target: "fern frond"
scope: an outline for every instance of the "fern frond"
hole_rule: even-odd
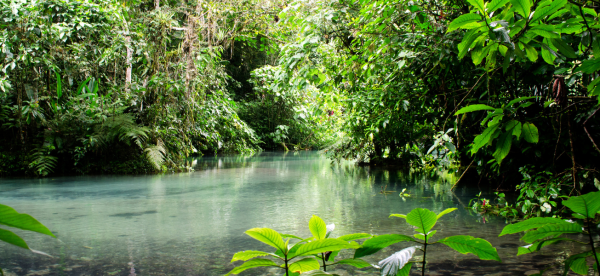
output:
[[[147,160],[159,171],[161,170],[161,166],[164,161],[164,159],[166,155],[166,150],[162,141],[163,140],[158,139],[157,144],[148,147],[144,150],[146,154]]]

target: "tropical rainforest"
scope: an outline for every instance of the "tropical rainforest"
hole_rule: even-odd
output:
[[[229,0],[209,1],[153,0],[48,0],[44,1],[0,0],[0,176],[44,176],[61,174],[150,173],[190,170],[189,156],[255,152],[263,150],[323,150],[332,160],[351,159],[368,166],[395,166],[417,170],[458,170],[465,179],[500,190],[519,190],[521,203],[517,209],[520,214],[549,213],[556,197],[596,191],[600,186],[600,114],[600,35],[600,2],[589,0],[401,0],[395,1],[373,0]]]

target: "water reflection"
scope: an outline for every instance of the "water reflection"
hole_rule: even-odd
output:
[[[234,252],[251,249],[268,250],[263,246],[242,233],[252,227],[269,227],[281,232],[304,236],[311,235],[306,225],[314,213],[328,222],[336,224],[336,235],[360,232],[375,234],[396,233],[413,234],[413,230],[401,220],[387,218],[392,213],[407,213],[414,208],[424,207],[436,212],[455,206],[460,209],[438,222],[439,236],[465,234],[487,238],[494,244],[520,244],[516,237],[500,240],[496,238],[504,225],[502,220],[492,218],[485,224],[478,222],[478,216],[469,214],[464,205],[478,191],[462,188],[452,193],[450,189],[456,178],[453,174],[444,172],[425,175],[409,171],[360,167],[348,162],[335,164],[313,152],[265,153],[252,156],[237,155],[199,158],[195,161],[195,172],[153,176],[92,176],[39,179],[0,179],[0,202],[32,215],[44,223],[57,235],[58,239],[19,231],[31,247],[51,254],[54,258],[43,257],[12,246],[0,245],[0,266],[18,275],[130,275],[132,271],[138,275],[223,275],[234,266],[229,262]],[[440,262],[439,268],[432,267],[431,275],[462,271],[476,275],[500,269],[499,263],[473,262],[474,258],[440,248],[431,250],[431,262]],[[513,245],[498,249],[505,262],[517,263],[514,257],[516,249]],[[403,246],[399,245],[366,259],[373,262]],[[367,273],[364,269],[345,268],[340,273],[348,275]],[[273,270],[257,269],[246,275],[274,274]],[[531,270],[531,266],[513,266],[513,272]],[[411,196],[403,199],[397,195],[404,187]],[[379,193],[385,186],[394,193],[386,195]],[[448,260],[455,264],[453,269]]]

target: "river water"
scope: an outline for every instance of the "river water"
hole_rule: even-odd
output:
[[[361,232],[375,234],[395,233],[411,235],[415,232],[403,219],[387,217],[392,213],[405,214],[417,206],[437,212],[454,206],[458,210],[442,218],[436,226],[438,233],[435,238],[459,234],[485,238],[497,247],[503,262],[481,261],[472,255],[462,255],[442,245],[428,247],[429,275],[527,275],[555,260],[557,252],[566,252],[577,248],[555,247],[540,254],[516,257],[517,247],[523,245],[516,235],[497,237],[505,225],[504,219],[478,215],[465,208],[479,189],[458,188],[453,193],[450,188],[456,178],[446,173],[425,176],[396,170],[360,167],[348,162],[336,164],[315,152],[263,153],[252,156],[203,157],[194,161],[195,172],[174,174],[143,176],[85,176],[36,179],[0,179],[0,203],[11,206],[20,212],[31,214],[56,234],[57,239],[35,233],[13,230],[26,240],[31,248],[48,253],[51,257],[36,254],[4,243],[0,245],[0,265],[8,275],[223,275],[240,263],[230,263],[233,253],[243,250],[269,250],[266,246],[244,234],[245,230],[256,227],[267,227],[285,233],[309,237],[308,222],[312,215],[318,215],[327,223],[336,223],[332,237]],[[374,269],[337,266],[334,272],[343,275],[379,275]],[[364,259],[374,263],[409,245],[400,243]],[[258,268],[248,270],[240,275],[281,275],[276,268]],[[411,196],[403,199],[397,193],[405,187]],[[382,188],[395,193],[381,194]],[[412,274],[421,275],[414,267]],[[350,256],[351,252],[343,252],[342,256]]]

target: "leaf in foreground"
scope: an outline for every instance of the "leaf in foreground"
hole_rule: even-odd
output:
[[[50,230],[30,215],[26,214],[19,213],[11,207],[4,205],[0,204],[0,223],[8,226],[40,233],[55,237],[50,231]]]
[[[489,242],[483,239],[465,235],[457,235],[455,236],[450,236],[438,241],[438,242],[446,245],[463,254],[471,253],[477,256],[483,260],[491,260],[502,261],[498,255],[496,248],[492,246]]]
[[[369,255],[373,254],[386,247],[393,244],[404,241],[414,241],[413,238],[405,235],[395,234],[387,234],[385,235],[376,236],[372,238],[367,240],[363,243],[361,248],[358,248],[355,252],[354,259]]]
[[[225,276],[233,274],[237,274],[251,268],[259,267],[272,266],[278,266],[276,263],[271,260],[259,258],[257,259],[250,260],[237,267],[233,269],[228,273]]]

